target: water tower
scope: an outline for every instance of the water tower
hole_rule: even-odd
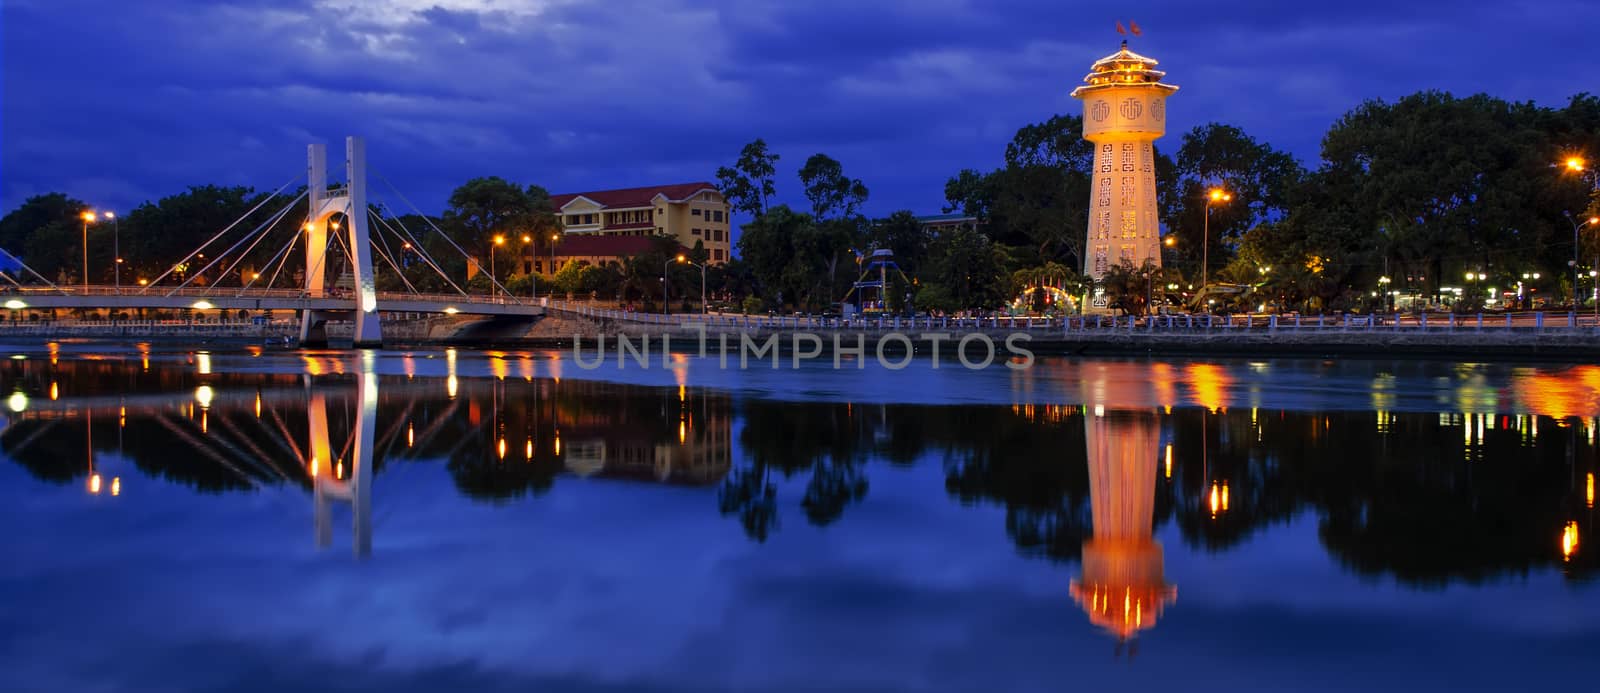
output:
[[[1129,51],[1126,40],[1118,51],[1095,62],[1084,83],[1070,94],[1083,102],[1083,136],[1096,146],[1083,272],[1098,282],[1111,266],[1126,263],[1138,268],[1148,259],[1161,264],[1154,166],[1153,141],[1165,134],[1166,100],[1179,87],[1161,82],[1164,72],[1155,69],[1157,61]],[[1095,301],[1103,306],[1104,296],[1097,295]]]

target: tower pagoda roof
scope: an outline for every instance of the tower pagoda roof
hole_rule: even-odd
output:
[[[1073,91],[1071,96],[1078,97],[1089,92],[1108,88],[1132,86],[1150,86],[1169,92],[1176,91],[1179,87],[1161,82],[1166,73],[1155,68],[1159,64],[1156,60],[1136,53],[1128,49],[1127,42],[1123,41],[1120,50],[1093,63],[1090,73],[1084,77],[1084,84]]]

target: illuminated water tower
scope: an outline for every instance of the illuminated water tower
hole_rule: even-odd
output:
[[[1154,167],[1153,141],[1165,134],[1166,100],[1179,87],[1160,82],[1165,73],[1156,69],[1157,61],[1129,51],[1125,40],[1119,51],[1095,62],[1084,83],[1070,94],[1083,102],[1083,136],[1096,146],[1087,237],[1084,255],[1084,273],[1098,282],[1110,267],[1125,262],[1139,268],[1148,259],[1159,265],[1161,260]],[[1095,303],[1103,307],[1103,297],[1097,295]]]

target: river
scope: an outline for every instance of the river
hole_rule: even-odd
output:
[[[0,510],[9,559],[0,570],[0,666],[7,691],[422,690],[642,691],[1507,690],[1592,687],[1600,632],[1600,555],[1594,499],[1600,367],[1367,360],[1184,360],[1039,358],[1030,369],[934,367],[924,358],[896,371],[873,362],[748,368],[683,354],[586,370],[558,351],[267,351],[69,344],[1,346]]]

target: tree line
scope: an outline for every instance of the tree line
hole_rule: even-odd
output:
[[[1282,309],[1329,310],[1373,308],[1391,290],[1435,297],[1471,273],[1478,289],[1512,286],[1526,273],[1528,290],[1554,297],[1589,294],[1589,269],[1600,269],[1600,226],[1584,223],[1600,210],[1595,169],[1600,158],[1600,97],[1579,93],[1560,108],[1426,90],[1394,101],[1369,100],[1339,118],[1323,136],[1318,162],[1310,166],[1233,126],[1210,122],[1180,135],[1174,153],[1155,152],[1159,212],[1164,231],[1163,268],[1115,267],[1102,282],[1119,308],[1143,313],[1154,300],[1191,292],[1201,279],[1247,285]],[[1023,295],[1035,310],[1061,306],[1050,297],[1080,295],[1094,152],[1077,115],[1058,115],[1018,129],[995,170],[964,169],[947,179],[944,211],[971,215],[977,222],[930,233],[908,209],[873,219],[863,214],[870,188],[826,153],[811,155],[797,171],[805,208],[778,203],[777,155],[759,138],[744,146],[735,162],[716,171],[718,183],[733,209],[744,215],[736,259],[706,269],[707,298],[744,309],[828,311],[848,297],[871,250],[891,249],[899,266],[882,295],[888,310],[997,310]],[[382,289],[493,291],[488,269],[507,290],[584,295],[656,306],[668,295],[682,301],[699,297],[700,270],[676,259],[678,245],[663,238],[645,254],[603,267],[569,267],[553,275],[529,272],[523,254],[545,257],[559,237],[560,221],[545,188],[484,176],[454,190],[442,215],[389,214],[392,225],[408,228],[439,269],[403,248],[388,248],[392,262],[374,259]],[[87,227],[89,282],[111,283],[114,233],[120,237],[123,281],[243,283],[267,266],[278,244],[262,243],[235,266],[197,258],[181,268],[170,265],[236,218],[247,228],[267,220],[272,204],[255,209],[268,195],[250,188],[205,185],[138,206],[113,222],[101,217]],[[31,197],[0,220],[0,245],[58,284],[81,282],[85,203],[58,192]],[[705,265],[705,249],[695,247],[685,260]],[[1227,190],[1227,202],[1210,201],[1210,190]],[[302,214],[284,218],[291,233]],[[374,228],[398,245],[402,236]]]
[[[1369,100],[1337,119],[1322,140],[1320,160],[1312,167],[1231,125],[1208,123],[1181,134],[1174,154],[1155,151],[1159,212],[1164,231],[1163,269],[1117,266],[1102,280],[1116,305],[1133,313],[1147,310],[1151,297],[1192,292],[1202,279],[1248,285],[1283,309],[1341,310],[1376,307],[1388,290],[1435,297],[1471,272],[1480,287],[1513,285],[1525,274],[1540,275],[1528,288],[1555,296],[1573,295],[1574,257],[1582,296],[1592,288],[1587,270],[1600,266],[1600,228],[1584,223],[1600,210],[1594,159],[1600,155],[1600,97],[1579,93],[1560,109],[1478,95],[1463,98],[1427,90],[1393,101]],[[800,170],[810,214],[770,204],[775,156],[760,139],[746,146],[735,165],[718,173],[729,199],[753,220],[745,225],[739,247],[767,301],[813,308],[829,304],[848,289],[837,268],[861,247],[890,247],[917,284],[914,301],[919,309],[995,309],[1032,287],[1048,285],[1080,293],[1094,152],[1076,115],[1058,115],[1020,128],[1004,150],[1002,166],[992,171],[962,169],[945,183],[946,210],[975,217],[976,225],[937,234],[922,234],[908,212],[873,221],[850,213],[865,199],[866,186],[842,177],[837,164],[819,153]],[[1228,200],[1211,200],[1212,190],[1225,191]]]

